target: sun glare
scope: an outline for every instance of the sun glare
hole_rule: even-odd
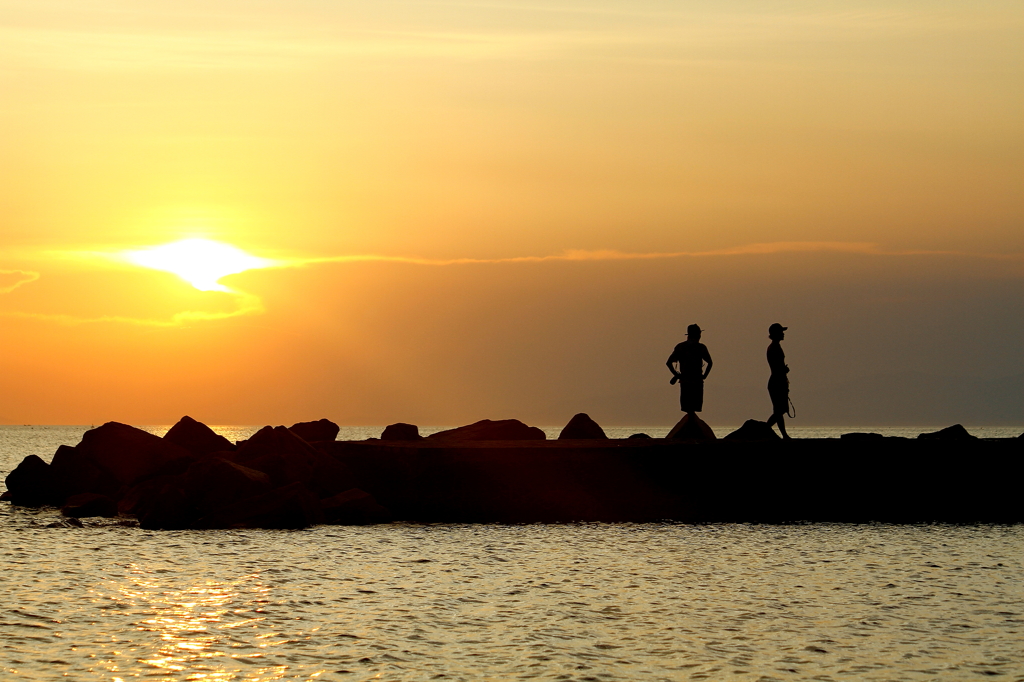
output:
[[[134,264],[153,269],[173,273],[200,291],[213,291],[230,292],[227,287],[219,283],[220,278],[253,269],[265,268],[274,265],[275,261],[254,256],[234,246],[210,240],[197,238],[184,240],[146,249],[124,252],[126,259]]]

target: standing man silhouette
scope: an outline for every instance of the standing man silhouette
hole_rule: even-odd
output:
[[[789,369],[785,362],[785,355],[780,343],[785,337],[784,333],[788,328],[774,322],[769,328],[769,337],[772,341],[767,350],[767,359],[771,372],[767,387],[772,404],[773,413],[766,423],[770,426],[777,424],[783,439],[790,439],[785,427],[784,418],[789,413],[789,384],[788,375]]]
[[[707,348],[700,340],[702,331],[697,324],[692,324],[687,327],[687,341],[677,344],[666,363],[673,375],[670,384],[680,383],[680,406],[692,423],[697,419],[695,412],[702,411],[704,380],[712,369],[712,360]]]

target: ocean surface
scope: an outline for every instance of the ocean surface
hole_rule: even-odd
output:
[[[0,679],[7,680],[517,680],[975,680],[988,677],[1024,682],[1024,526],[988,526],[583,524],[502,526],[388,524],[369,527],[322,527],[301,531],[234,530],[150,532],[117,520],[85,519],[85,528],[59,527],[58,511],[15,508],[0,502]],[[0,473],[3,477],[28,453],[49,460],[59,444],[76,444],[87,427],[0,427]],[[936,428],[790,429],[798,437],[832,437],[851,430],[911,435]],[[1023,428],[968,428],[984,437],[1017,436]],[[341,439],[379,436],[380,427],[347,427]],[[636,428],[608,429],[610,435],[663,434],[667,429]],[[255,427],[214,427],[230,439],[244,439]]]

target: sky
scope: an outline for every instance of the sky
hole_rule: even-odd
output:
[[[671,425],[681,416],[665,360],[690,323],[699,323],[714,361],[702,416],[713,426],[768,418],[767,326],[776,320],[789,327],[785,344],[798,425],[1024,425],[1024,10],[1019,1],[941,2],[647,2],[482,2],[274,0],[0,0],[0,424],[172,423],[185,413],[211,424],[277,424],[326,417],[345,425],[453,425],[489,418],[558,426],[582,410],[604,425]],[[182,278],[161,247],[184,242],[184,258],[214,264],[205,278]]]

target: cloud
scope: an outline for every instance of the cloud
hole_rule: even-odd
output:
[[[65,325],[74,325],[98,323],[111,323],[170,328],[183,326],[193,322],[211,321],[225,319],[263,312],[264,308],[258,296],[232,290],[230,293],[238,298],[239,304],[235,310],[224,312],[184,311],[177,313],[166,319],[154,319],[119,316],[80,317],[72,315],[37,313],[18,311],[1,311],[0,315],[25,319],[31,319]]]
[[[20,270],[0,270],[0,294],[10,293],[22,285],[30,283],[39,279],[41,275],[37,272]]]
[[[704,251],[648,252],[625,252],[614,250],[568,250],[560,254],[537,256],[517,256],[497,258],[432,258],[363,254],[320,257],[298,257],[269,260],[265,269],[278,269],[313,266],[323,264],[370,263],[389,263],[431,267],[540,263],[634,261],[697,258],[726,258],[742,256],[767,256],[798,253],[830,253],[853,254],[874,257],[952,257],[1024,263],[1024,254],[996,254],[930,250],[887,250],[872,242],[790,241],[757,243]],[[112,316],[86,318],[70,315],[7,311],[0,315],[41,320],[61,324],[113,323],[165,327],[176,327],[195,322],[214,321],[261,313],[265,308],[258,296],[230,288],[224,293],[236,297],[238,304],[235,310],[224,312],[183,311],[164,319],[153,319]],[[83,251],[47,255],[91,261],[99,267],[124,267],[124,262],[111,256],[117,252]],[[7,288],[0,288],[0,292],[8,292],[21,285],[39,278],[38,272],[18,271],[0,271],[0,275],[16,275],[19,279]]]
[[[433,266],[517,263],[529,263],[583,261],[616,261],[722,257],[752,255],[771,255],[787,253],[839,253],[894,257],[899,256],[950,256],[1001,260],[1024,261],[1024,254],[993,254],[950,251],[908,250],[885,250],[872,242],[791,241],[748,244],[730,248],[701,251],[651,252],[623,252],[615,250],[567,250],[561,254],[542,256],[521,256],[485,259],[475,258],[462,258],[444,259],[378,255],[353,255],[329,257],[285,259],[279,262],[278,267],[293,267],[322,263],[383,262]]]

